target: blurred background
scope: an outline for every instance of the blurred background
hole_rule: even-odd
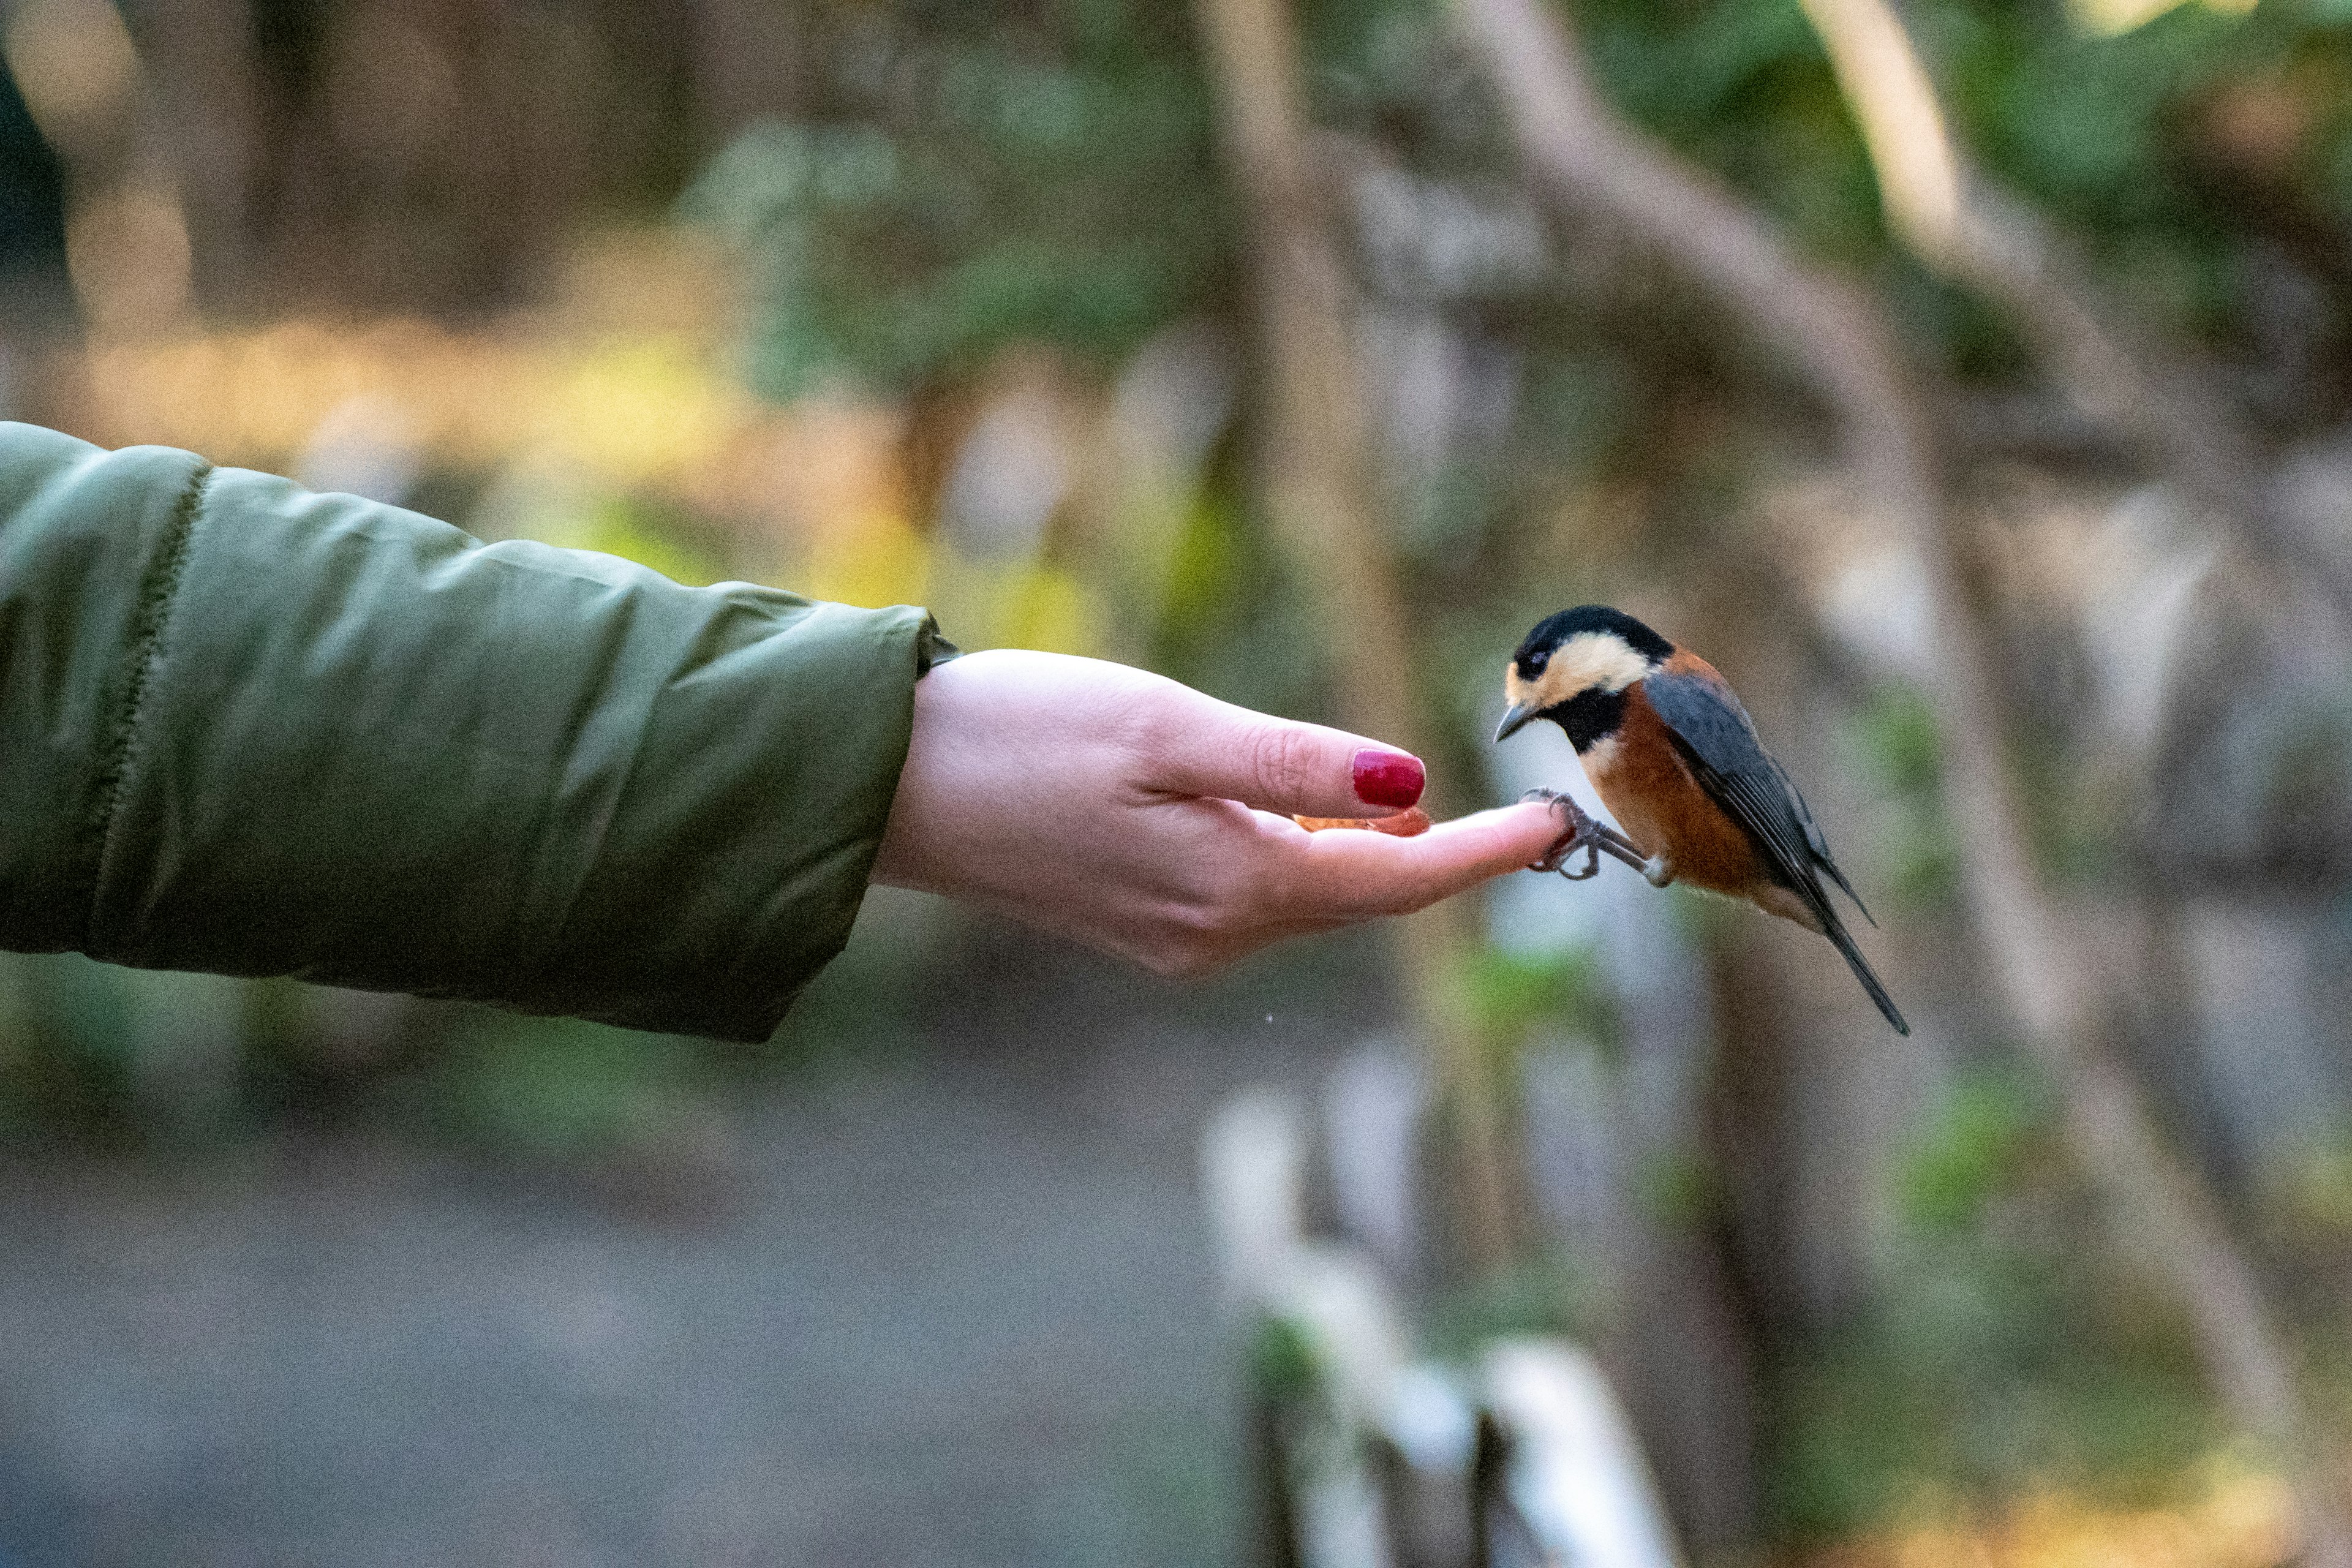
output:
[[[1040,647],[1145,664],[1233,700],[1417,746],[1444,816],[1576,776],[1549,729],[1490,749],[1502,659],[1543,613],[1595,599],[1633,610],[1731,675],[1879,919],[1863,941],[1916,1027],[1898,1041],[1815,938],[1610,867],[1583,885],[1523,875],[1412,921],[1291,945],[1210,983],[1161,984],[950,906],[877,893],[851,946],[769,1047],[753,1052],[382,996],[0,958],[0,1563],[1467,1563],[1394,1523],[1415,1469],[1479,1487],[1466,1437],[1399,1426],[1399,1388],[1464,1388],[1492,1347],[1534,1332],[1592,1352],[1672,1546],[1475,1560],[1852,1565],[2352,1563],[2352,5],[2331,0],[120,0],[0,3],[0,412],[111,446],[163,442],[509,536],[620,552],[693,584],[743,577],[861,604],[927,603],[962,647]],[[1348,1331],[1243,1257],[1253,1180],[1349,1248],[1422,1380],[1350,1405]],[[1329,1525],[1343,1492],[1389,1536]]]

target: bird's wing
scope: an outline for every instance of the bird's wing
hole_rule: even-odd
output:
[[[1777,877],[1826,920],[1831,912],[1815,870],[1808,816],[1776,763],[1764,749],[1745,710],[1727,687],[1702,675],[1661,672],[1646,678],[1643,689],[1704,791],[1748,832]]]
[[[1643,681],[1643,689],[1705,791],[1756,839],[1781,880],[1825,914],[1829,908],[1815,870],[1824,871],[1868,919],[1872,918],[1831,854],[1823,834],[1797,788],[1763,746],[1744,707],[1726,685],[1703,674],[1660,672]]]
[[[1820,830],[1795,788],[1762,745],[1745,710],[1727,686],[1705,675],[1660,672],[1645,679],[1643,689],[1702,789],[1748,832],[1777,877],[1801,899],[1895,1030],[1907,1036],[1910,1027],[1840,921],[1815,872],[1816,866],[1828,870],[1843,889],[1847,881],[1831,861]]]
[[[1765,752],[1767,760],[1785,788],[1808,846],[1813,863],[1835,883],[1873,927],[1876,922],[1840,867],[1835,863],[1823,834],[1801,792],[1774,759]]]

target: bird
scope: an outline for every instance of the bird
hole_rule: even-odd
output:
[[[1602,851],[1639,869],[1656,887],[1679,881],[1742,900],[1828,938],[1897,1035],[1909,1035],[1909,1026],[1853,939],[1823,888],[1824,874],[1871,920],[1798,789],[1759,739],[1753,721],[1727,681],[1713,666],[1622,611],[1585,604],[1539,621],[1511,657],[1504,676],[1508,708],[1495,734],[1497,744],[1538,718],[1557,723],[1569,737],[1589,780],[1624,832],[1591,819],[1558,791],[1531,792],[1562,809],[1570,827],[1537,869],[1558,870],[1578,880],[1594,874]],[[1582,871],[1568,871],[1565,864],[1580,848],[1587,854]]]

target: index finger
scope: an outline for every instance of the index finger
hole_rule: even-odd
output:
[[[1332,830],[1298,836],[1291,874],[1276,895],[1288,906],[1276,918],[1354,920],[1412,912],[1503,873],[1529,867],[1560,837],[1561,820],[1548,804],[1528,803],[1483,812],[1436,825],[1419,837],[1399,837],[1370,831]]]
[[[1376,741],[1317,724],[1276,718],[1178,688],[1179,700],[1168,705],[1150,755],[1150,784],[1179,795],[1237,800],[1256,809],[1320,817],[1364,817],[1412,806],[1423,792],[1426,771],[1419,759]]]

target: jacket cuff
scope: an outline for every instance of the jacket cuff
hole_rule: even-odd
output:
[[[748,1043],[768,1040],[807,984],[845,947],[866,891],[908,750],[915,682],[937,664],[960,656],[926,611],[906,606],[869,611],[823,603],[794,634],[804,645],[795,650],[792,681],[820,712],[778,715],[775,777],[791,776],[803,795],[791,815],[806,834],[803,843],[784,847],[772,895],[752,921],[721,984],[665,1003],[660,1019],[649,1024],[631,1016],[608,1016],[608,1020]],[[810,766],[811,741],[829,753],[822,769]]]

